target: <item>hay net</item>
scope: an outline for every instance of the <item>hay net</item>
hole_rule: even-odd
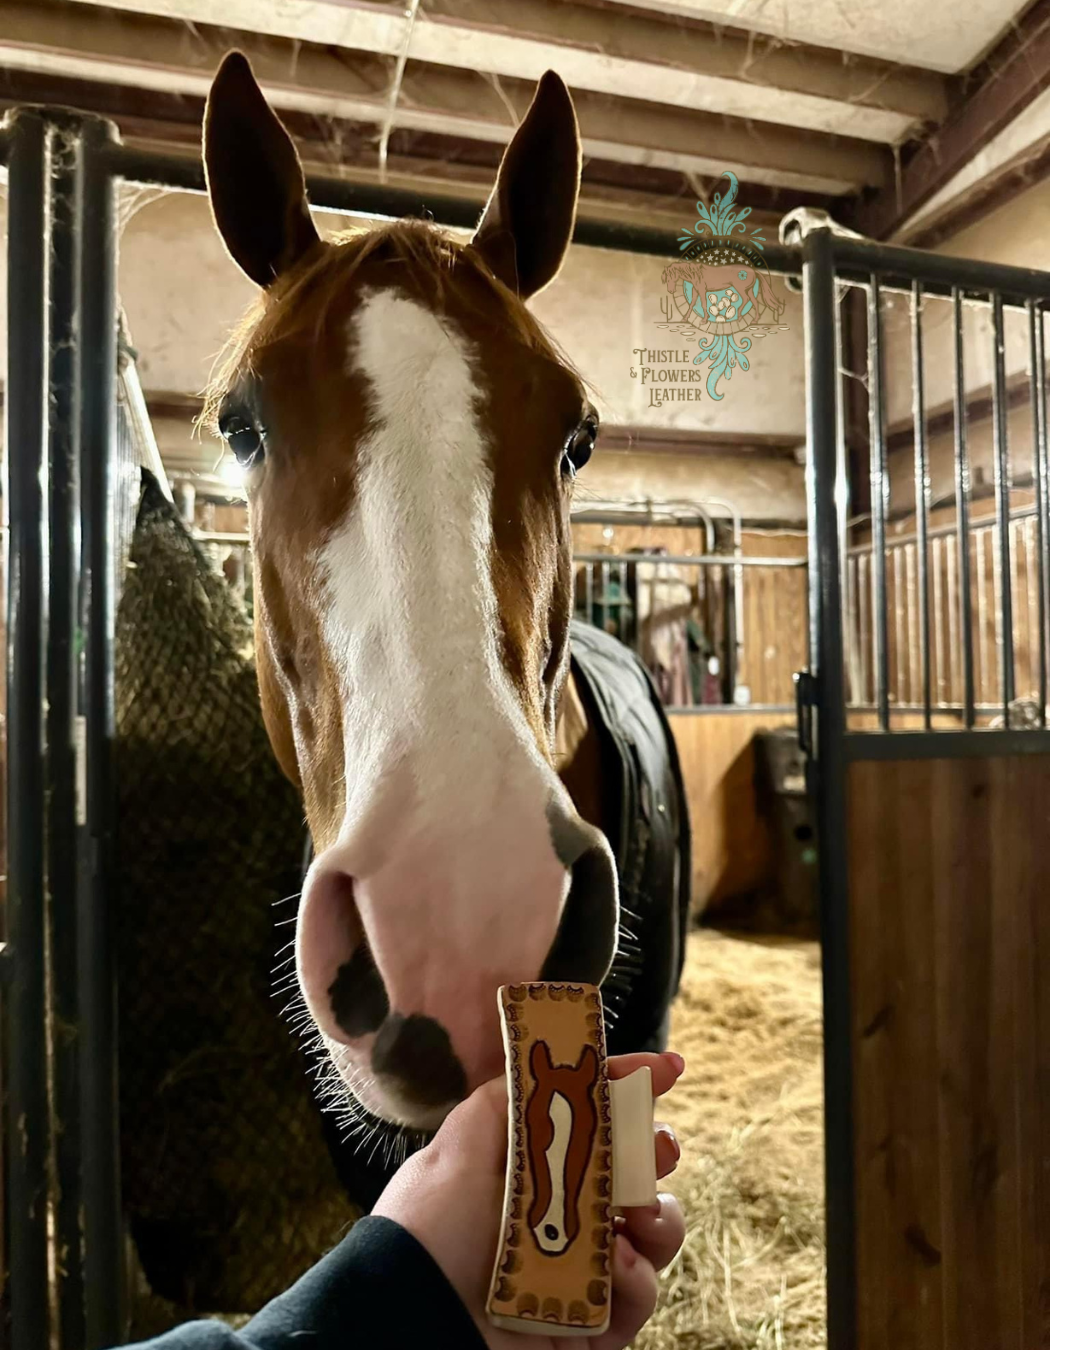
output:
[[[251,622],[184,526],[153,473],[143,469],[119,598],[116,635],[118,918],[122,1175],[126,1210],[140,1264],[154,1294],[172,1301],[177,1313],[253,1311],[291,1283],[339,1239],[356,1212],[338,1181],[300,1053],[281,1016],[281,1000],[272,996],[272,971],[291,939],[304,837],[301,803],[275,764],[262,721],[253,666]]]

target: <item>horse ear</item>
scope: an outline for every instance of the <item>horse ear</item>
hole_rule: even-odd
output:
[[[207,100],[203,129],[203,155],[208,191],[217,228],[231,256],[248,276],[260,286],[267,287],[319,241],[307,204],[303,171],[291,138],[264,98],[245,56],[234,50],[222,59]]]
[[[496,183],[471,243],[497,278],[525,299],[544,288],[558,273],[573,232],[581,172],[581,153],[577,122],[569,91],[559,75],[549,70],[540,80],[529,109],[503,156]]]
[[[583,1048],[575,1069],[575,1074],[581,1074],[585,1080],[586,1086],[591,1086],[599,1076],[599,1058],[595,1049],[588,1045]]]
[[[533,1045],[530,1054],[530,1068],[535,1078],[539,1081],[548,1073],[554,1070],[549,1048],[546,1042],[538,1039]]]

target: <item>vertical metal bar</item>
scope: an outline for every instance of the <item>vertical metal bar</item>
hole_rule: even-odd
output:
[[[1010,726],[1011,707],[1015,694],[1014,647],[1010,553],[1011,476],[1009,460],[1006,391],[1004,312],[1001,294],[995,292],[992,301],[994,352],[993,373],[993,424],[995,463],[995,496],[997,515],[997,573],[1000,579],[1000,600],[996,615],[1000,645],[999,674],[1004,726]]]
[[[594,565],[591,561],[585,564],[585,592],[586,620],[590,625],[594,623],[593,615],[594,593]]]
[[[920,647],[922,667],[922,697],[924,708],[924,728],[931,730],[931,681],[928,559],[928,523],[931,495],[931,477],[927,458],[923,364],[922,306],[923,300],[921,282],[912,282],[911,302],[913,388],[912,393],[912,410],[914,433],[914,461],[920,633]]]
[[[55,1242],[64,1255],[56,1267],[61,1345],[82,1346],[84,1335],[79,1077],[77,940],[78,814],[79,793],[76,720],[79,636],[78,592],[80,567],[79,547],[78,378],[76,351],[78,336],[78,252],[76,226],[78,178],[78,126],[73,118],[51,128],[51,222],[49,260],[48,427],[49,485],[48,634],[46,665],[47,876],[53,1029],[54,1109],[56,1185]]]
[[[1012,599],[1013,613],[1013,630],[1014,698],[1017,697],[1016,666],[1016,629],[1019,617],[1017,611],[1019,588],[1019,575],[1018,571],[1020,539],[1023,521],[1011,521],[1009,527],[1009,540],[1010,594]]]
[[[998,672],[999,682],[1004,660],[1004,644],[1002,614],[1002,576],[1000,555],[987,531],[987,537],[991,566],[991,612],[993,624],[995,670]],[[988,693],[988,701],[993,699],[993,692]]]
[[[1049,508],[1048,431],[1046,413],[1044,318],[1042,309],[1031,303],[1029,307],[1029,356],[1031,368],[1033,429],[1033,477],[1036,514],[1036,562],[1038,581],[1038,701],[1040,725],[1045,726],[1048,688],[1049,616]]]
[[[865,703],[871,701],[867,678],[873,667],[873,637],[870,581],[870,559],[865,553],[859,555],[858,561],[860,581],[860,617],[861,631],[860,635],[863,655],[863,675],[859,703]]]
[[[628,565],[625,561],[620,563],[618,568],[619,580],[619,604],[618,631],[619,639],[625,643],[627,639],[628,603],[629,592],[628,587]]]
[[[985,562],[982,545],[986,532],[985,527],[974,531],[974,543],[976,559],[976,598],[979,639],[979,676],[977,689],[979,702],[989,701],[983,690],[993,685],[989,675],[989,619],[986,601],[986,591]]]
[[[803,284],[806,340],[808,446],[806,476],[808,513],[809,657],[815,688],[816,716],[813,759],[809,767],[818,822],[820,917],[823,991],[828,1350],[854,1350],[856,1325],[853,1098],[847,883],[844,741],[843,624],[840,590],[840,550],[837,514],[836,361],[832,240],[829,230],[817,229],[804,236]]]
[[[845,585],[843,600],[845,642],[846,700],[850,703],[857,703],[861,701],[857,693],[861,680],[861,654],[858,637],[855,609],[857,558],[847,558],[845,564]]]
[[[836,496],[839,531],[841,604],[844,623],[844,652],[847,666],[850,671],[856,649],[850,588],[848,551],[849,545],[848,521],[850,506],[850,490],[848,478],[848,459],[846,445],[846,404],[842,355],[837,357],[835,379],[836,388],[835,405],[837,452],[837,477]],[[840,355],[843,351],[842,291],[834,288],[833,315],[835,351]]]
[[[933,590],[933,651],[938,703],[949,702],[946,676],[944,629],[944,613],[942,601],[943,579],[943,556],[942,541],[939,537],[932,540],[931,559]]]
[[[50,1131],[47,1038],[46,933],[44,851],[45,769],[43,659],[45,624],[43,588],[45,447],[46,241],[46,124],[38,113],[19,111],[10,125],[8,158],[7,341],[3,500],[6,519],[7,635],[7,883],[3,1058],[6,1150],[7,1288],[11,1350],[46,1350],[50,1343],[47,1211]]]
[[[917,548],[908,543],[904,546],[905,564],[906,594],[905,606],[908,625],[906,639],[908,680],[912,703],[918,702],[915,690],[920,689],[919,678],[920,657],[922,663],[924,678],[921,693],[924,710],[924,727],[930,730],[929,705],[929,644],[922,641],[921,626],[922,609],[920,601],[925,601],[925,595],[917,596],[918,568]]]
[[[609,562],[602,562],[601,567],[601,627],[607,632],[609,619],[610,585],[610,566]]]
[[[870,473],[874,608],[876,700],[880,730],[889,730],[889,645],[887,615],[887,587],[885,530],[889,493],[889,484],[884,433],[884,396],[881,354],[882,339],[879,277],[872,272],[867,296],[868,314],[868,371],[869,375],[871,460]]]
[[[1038,575],[1035,558],[1036,517],[1028,517],[1023,523],[1026,592],[1027,596],[1027,624],[1029,683],[1029,694],[1038,701],[1040,693],[1040,650],[1038,626],[1040,617],[1039,602]]]
[[[963,618],[958,579],[959,568],[957,535],[948,535],[946,539],[946,570],[947,610],[949,619],[950,673],[950,692],[956,687],[956,700],[963,708],[965,704],[967,684],[966,670],[973,669],[973,664],[965,665],[961,655]]]
[[[81,693],[86,729],[86,824],[80,868],[78,952],[82,1090],[81,1135],[84,1166],[84,1219],[87,1350],[116,1345],[123,1337],[123,1236],[120,1196],[115,932],[112,906],[115,899],[113,750],[115,735],[114,672],[116,495],[117,246],[115,185],[107,158],[115,134],[111,123],[87,118],[82,125],[83,181],[79,215],[82,255],[80,277],[80,429],[83,595],[79,598],[86,640]]]
[[[907,685],[907,678],[904,637],[906,622],[903,581],[903,547],[897,544],[892,547],[894,611],[893,616],[895,627],[895,665],[896,671],[895,698],[897,703],[906,703]]]
[[[965,376],[964,371],[963,296],[960,288],[954,287],[952,292],[954,328],[954,473],[958,533],[956,550],[958,566],[959,612],[959,633],[963,654],[963,675],[962,696],[964,725],[968,728],[974,727],[974,670],[971,601],[969,530],[970,512],[970,468],[967,445]]]

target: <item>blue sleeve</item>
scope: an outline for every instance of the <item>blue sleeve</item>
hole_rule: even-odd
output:
[[[190,1322],[130,1350],[415,1350],[416,1346],[437,1345],[442,1350],[484,1350],[484,1341],[461,1300],[424,1247],[392,1220],[369,1216],[357,1222],[346,1238],[293,1286],[264,1307],[240,1332],[214,1321]]]

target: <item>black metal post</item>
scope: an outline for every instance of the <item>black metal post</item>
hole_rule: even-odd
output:
[[[79,799],[76,706],[78,648],[79,516],[77,321],[78,250],[77,241],[78,134],[75,119],[50,115],[51,219],[49,260],[48,427],[49,484],[48,637],[46,662],[47,808],[47,858],[51,981],[56,1193],[56,1245],[66,1255],[57,1267],[59,1338],[62,1347],[81,1347],[84,1342],[81,1176],[79,1124],[79,1015],[77,993],[77,875]]]
[[[113,685],[115,600],[114,591],[117,322],[117,246],[115,190],[111,159],[116,147],[112,123],[87,118],[82,129],[83,177],[80,217],[82,257],[80,296],[80,429],[83,590],[80,603],[85,639],[82,691],[86,752],[86,816],[80,872],[78,951],[82,1086],[81,1142],[84,1163],[86,1350],[116,1345],[123,1336],[123,1232],[120,1200],[115,933],[112,910],[115,891],[113,856],[115,711]]]
[[[927,460],[923,373],[922,290],[920,282],[914,281],[911,294],[912,354],[912,404],[914,435],[914,463],[917,534],[917,563],[920,617],[920,637],[922,664],[922,687],[924,710],[924,728],[931,731],[931,657],[928,548],[928,520],[930,505],[931,483]]]
[[[995,617],[1001,640],[1001,668],[999,672],[1004,726],[1009,726],[1015,684],[1011,568],[1011,539],[1010,530],[1011,488],[1008,443],[1007,409],[1005,399],[1005,341],[1002,297],[996,293],[993,298],[993,421],[995,496],[996,500],[998,560],[1000,577],[1000,607]]]
[[[836,501],[838,482],[833,242],[827,229],[811,231],[804,240],[803,290],[805,318],[808,449],[806,473],[809,536],[810,666],[815,689],[816,723],[811,773],[819,836],[819,875],[823,989],[828,1350],[854,1350],[856,1342],[855,1237],[850,980],[848,944],[844,738],[845,728],[841,559]]]
[[[873,614],[875,653],[876,700],[880,730],[889,730],[889,651],[887,610],[886,540],[885,536],[889,491],[889,480],[884,431],[884,399],[881,351],[882,343],[879,278],[875,272],[871,277],[867,295],[868,369],[869,374],[871,454],[870,471],[874,601]]]
[[[1046,708],[1048,689],[1049,608],[1049,495],[1043,310],[1032,302],[1028,307],[1033,421],[1033,478],[1035,505],[1036,565],[1038,581],[1038,701],[1040,725],[1046,727]],[[1032,559],[1028,556],[1027,565],[1031,569]]]
[[[963,291],[958,287],[953,288],[954,348],[954,467],[957,522],[958,586],[960,602],[959,618],[963,657],[963,712],[964,726],[969,729],[975,726],[974,657],[972,623],[970,549],[970,469],[967,445],[966,393],[964,364]]]
[[[8,141],[8,324],[7,365],[5,410],[4,501],[7,529],[7,904],[6,908],[3,1069],[6,1159],[7,1341],[12,1350],[45,1350],[51,1345],[47,1215],[50,1153],[44,812],[46,783],[43,704],[45,627],[43,561],[45,545],[45,424],[47,127],[39,112],[18,111],[10,125]]]

